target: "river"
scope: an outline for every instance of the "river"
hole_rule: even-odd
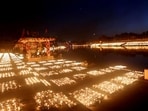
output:
[[[63,57],[63,58],[75,60],[80,61],[87,61],[90,66],[92,67],[99,66],[101,68],[116,65],[124,65],[134,70],[137,70],[144,71],[144,69],[148,68],[148,50],[123,50],[105,49],[106,50],[95,49],[80,47],[78,48],[76,48],[64,50],[59,51],[58,53],[61,53]]]

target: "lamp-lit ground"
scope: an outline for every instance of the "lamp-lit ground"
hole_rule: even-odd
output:
[[[129,110],[136,109],[139,103],[139,107],[143,107],[142,101],[146,102],[146,99],[148,99],[148,96],[144,96],[148,91],[143,92],[144,89],[148,88],[147,81],[143,79],[143,72],[130,69],[128,67],[121,64],[118,64],[114,66],[110,66],[103,68],[98,67],[92,68],[88,67],[87,64],[81,61],[77,61],[64,59],[58,59],[38,61],[31,61],[29,62],[25,61],[23,55],[19,54],[7,53],[0,53],[0,110],[5,111],[43,111],[48,110],[53,111],[57,110],[64,111],[87,111],[91,110],[98,111],[96,110],[102,111]]]

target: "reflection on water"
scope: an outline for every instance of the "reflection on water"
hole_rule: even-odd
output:
[[[64,50],[59,53],[62,53],[63,57],[66,58],[80,60],[84,61],[86,60],[89,64],[89,65],[93,67],[94,66],[99,65],[100,67],[104,67],[108,65],[121,64],[129,66],[129,67],[137,69],[142,71],[146,68],[148,68],[148,64],[147,62],[148,60],[148,46],[145,47],[138,47],[144,49],[136,49],[136,47],[128,46],[130,47],[116,47],[116,50],[114,47],[102,48],[103,49],[84,47],[73,47],[75,48],[64,51],[66,50]],[[147,49],[145,49],[146,47],[147,47]]]

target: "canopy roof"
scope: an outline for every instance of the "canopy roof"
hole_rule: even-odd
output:
[[[23,37],[21,38],[17,41],[21,43],[34,42],[46,42],[55,41],[55,38],[48,38],[42,37],[38,38],[30,37]]]

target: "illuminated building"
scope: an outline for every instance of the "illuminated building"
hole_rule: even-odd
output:
[[[29,60],[30,59],[37,58],[35,59],[40,58],[44,58],[42,57],[46,58],[44,57],[52,58],[50,51],[51,47],[51,45],[50,47],[52,41],[55,41],[55,38],[40,36],[32,35],[34,36],[30,35],[32,36],[25,36],[25,37],[23,36],[19,39],[15,45],[14,49],[25,54],[27,59]]]

